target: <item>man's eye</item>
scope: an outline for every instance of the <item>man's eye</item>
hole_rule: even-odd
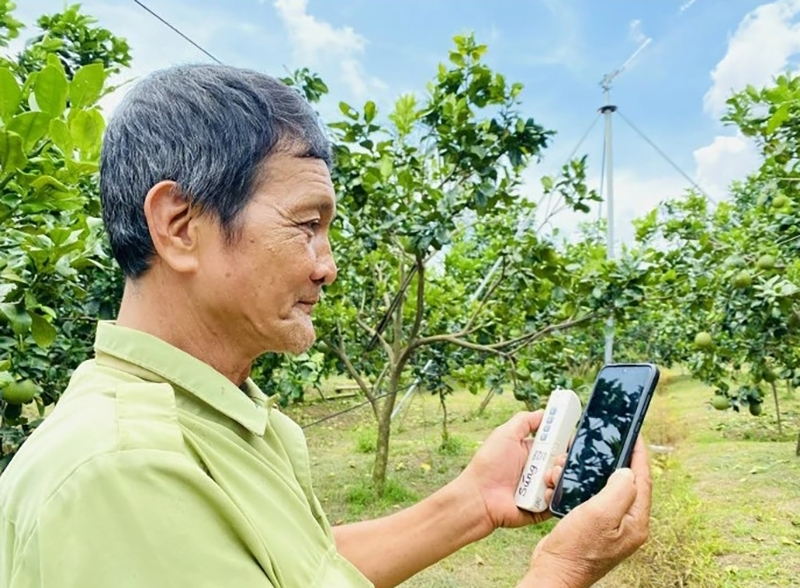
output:
[[[301,227],[302,226],[309,229],[313,231],[315,231],[319,229],[321,225],[321,223],[319,219],[315,219],[313,220],[302,223]]]

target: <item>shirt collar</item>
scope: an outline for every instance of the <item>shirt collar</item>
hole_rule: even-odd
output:
[[[259,436],[264,436],[268,420],[268,410],[275,403],[264,394],[250,378],[245,381],[245,392],[212,367],[189,354],[150,334],[117,325],[112,321],[99,321],[95,341],[96,358],[99,365],[110,365],[128,371],[136,371],[129,368],[141,368],[179,387]],[[120,365],[114,359],[122,361]]]

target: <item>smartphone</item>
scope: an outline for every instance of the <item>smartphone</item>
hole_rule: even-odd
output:
[[[555,517],[563,517],[578,506],[600,492],[613,472],[617,469],[629,466],[634,445],[660,376],[658,368],[650,363],[634,364],[608,364],[601,369],[580,420],[560,479],[555,489],[549,509]]]

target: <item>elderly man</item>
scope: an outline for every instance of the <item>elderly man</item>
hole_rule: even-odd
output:
[[[313,493],[306,445],[300,428],[278,411],[249,378],[251,363],[266,351],[296,353],[308,349],[316,339],[311,317],[322,288],[335,280],[337,272],[327,234],[337,206],[330,175],[331,149],[312,109],[291,89],[261,73],[220,66],[179,66],[147,76],[127,96],[109,123],[102,151],[101,192],[104,218],[112,249],[127,279],[118,320],[98,325],[94,359],[81,363],[53,413],[25,444],[0,479],[0,584],[14,588],[282,587],[339,587],[392,586],[499,527],[537,522],[514,506],[513,492],[527,453],[525,441],[538,426],[542,413],[521,413],[492,433],[464,472],[446,487],[411,508],[382,519],[332,528]],[[602,493],[567,516],[534,550],[529,572],[518,586],[570,588],[589,586],[642,544],[648,533],[650,482],[646,455],[640,442],[631,468],[616,473]]]

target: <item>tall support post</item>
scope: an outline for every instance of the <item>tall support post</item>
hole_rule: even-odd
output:
[[[599,109],[604,116],[605,122],[605,159],[606,167],[605,171],[606,187],[607,219],[607,259],[615,259],[614,214],[613,163],[612,136],[612,117],[617,108],[610,103],[610,79],[602,85],[607,103]],[[607,365],[613,362],[614,333],[614,322],[613,317],[609,317],[606,326],[604,361]]]

